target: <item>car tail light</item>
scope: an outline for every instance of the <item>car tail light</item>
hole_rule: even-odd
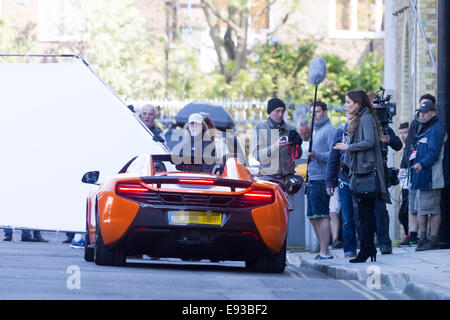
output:
[[[249,207],[265,205],[273,202],[275,198],[275,197],[272,191],[268,190],[251,190],[244,193],[238,198],[238,202],[240,206]]]
[[[141,193],[149,191],[149,189],[139,184],[118,184],[116,187],[116,193],[119,194],[132,194]]]
[[[251,190],[253,191],[249,191],[243,194],[244,198],[251,200],[262,200],[269,201],[273,200],[273,194],[271,191],[267,191]]]
[[[215,182],[215,180],[211,179],[196,179],[180,178],[179,180],[178,178],[178,183],[183,184],[191,184],[208,185],[213,185]]]

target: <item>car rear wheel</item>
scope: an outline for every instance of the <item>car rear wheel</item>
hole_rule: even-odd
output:
[[[246,267],[250,270],[255,272],[268,273],[283,273],[285,269],[286,261],[286,238],[284,243],[279,253],[275,254],[271,252],[267,249],[261,251],[260,253],[255,259],[250,261],[246,261]]]
[[[95,251],[94,255],[95,263],[98,265],[121,266],[125,264],[126,258],[123,248],[110,248],[106,246],[103,241],[101,232],[99,224],[97,222]]]

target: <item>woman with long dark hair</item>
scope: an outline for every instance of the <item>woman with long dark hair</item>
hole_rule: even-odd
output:
[[[346,142],[338,143],[332,148],[345,151],[345,157],[343,163],[348,170],[351,180],[353,175],[375,173],[378,186],[378,191],[375,196],[363,197],[356,196],[354,188],[352,191],[356,209],[356,217],[358,233],[360,240],[360,250],[356,258],[348,261],[352,263],[364,262],[370,257],[372,261],[376,261],[376,255],[377,251],[374,244],[375,220],[375,202],[377,198],[383,201],[387,200],[389,196],[385,184],[384,170],[381,152],[380,139],[380,128],[371,108],[370,100],[364,90],[356,90],[347,92],[345,98],[345,107],[347,114],[348,123],[346,133],[348,137]]]

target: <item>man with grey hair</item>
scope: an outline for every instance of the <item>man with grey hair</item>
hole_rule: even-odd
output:
[[[161,129],[155,125],[156,111],[155,107],[154,106],[150,104],[145,104],[147,105],[143,105],[140,109],[139,117],[148,128],[153,134],[154,136],[154,140],[158,142],[164,142],[164,140]]]

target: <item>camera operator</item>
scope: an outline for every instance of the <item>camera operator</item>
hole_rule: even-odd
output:
[[[259,161],[259,166],[261,179],[277,182],[288,195],[291,211],[293,208],[293,200],[290,196],[299,190],[303,181],[301,177],[295,174],[295,160],[301,157],[302,152],[301,148],[302,140],[294,126],[289,125],[283,120],[286,107],[283,101],[277,98],[273,98],[268,101],[267,109],[268,117],[266,121],[256,126],[252,132],[251,147],[251,152],[255,159]]]
[[[383,98],[384,94],[384,89],[380,88],[382,95],[380,98],[376,93],[372,103],[372,107],[375,111],[379,125],[382,129],[382,134],[380,138],[381,151],[385,173],[386,188],[399,184],[398,177],[398,169],[394,168],[388,168],[387,162],[388,154],[388,147],[392,148],[395,151],[400,151],[404,145],[401,140],[389,126],[389,122],[391,122],[392,118],[395,114],[395,104],[389,102],[390,96]],[[383,201],[377,200],[375,206],[376,227],[377,241],[382,254],[392,254],[392,242],[389,236],[389,216],[386,207],[386,203]]]

